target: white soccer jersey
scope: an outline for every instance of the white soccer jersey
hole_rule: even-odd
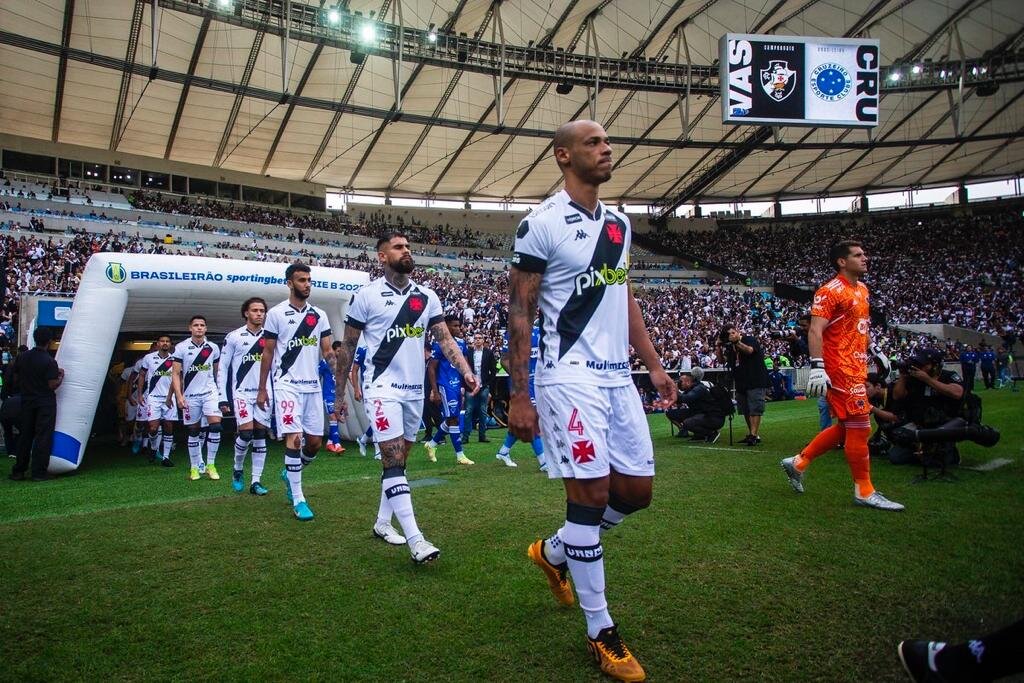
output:
[[[274,363],[274,381],[275,391],[282,389],[300,393],[320,392],[321,388],[319,377],[319,362],[322,356],[320,346],[322,338],[332,335],[326,313],[321,309],[307,303],[302,309],[297,309],[286,300],[268,310],[264,327],[264,335],[266,339],[276,340]]]
[[[220,402],[229,402],[229,396],[237,393],[253,395],[258,391],[260,368],[265,341],[262,327],[253,334],[246,325],[228,333],[225,337],[217,381]]]
[[[205,339],[200,345],[195,344],[190,337],[177,344],[171,355],[175,361],[181,363],[182,369],[182,390],[185,397],[193,397],[204,396],[212,392],[216,392],[216,377],[214,371],[214,365],[220,358],[219,346]]]
[[[158,398],[165,398],[170,393],[173,359],[172,354],[162,358],[158,352],[151,352],[142,358],[140,372],[145,372],[145,380],[143,396],[152,396]]]
[[[539,300],[542,340],[535,382],[537,386],[571,383],[606,386],[623,386],[631,383],[628,349],[628,279],[631,230],[628,218],[599,203],[594,215],[570,199],[564,190],[546,200],[520,223],[516,235],[512,265],[520,270],[542,274]]]
[[[363,342],[367,348],[362,376],[364,399],[381,398],[422,401],[424,394],[423,384],[425,372],[424,343],[427,330],[444,319],[440,301],[431,289],[411,281],[402,291],[394,287],[382,277],[367,284],[355,294],[349,306],[346,324],[362,331]]]

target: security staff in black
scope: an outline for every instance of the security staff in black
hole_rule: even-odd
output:
[[[47,472],[55,427],[56,411],[55,391],[61,384],[64,374],[46,348],[52,338],[49,328],[37,328],[33,334],[36,347],[18,355],[15,364],[15,376],[21,390],[22,404],[17,459],[10,477],[15,480],[24,480],[31,460],[31,477],[33,481],[45,481],[52,478]]]

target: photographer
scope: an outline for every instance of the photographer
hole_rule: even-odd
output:
[[[724,392],[725,400],[729,400],[727,390],[717,388],[709,382],[701,381],[705,373],[698,367],[692,369],[689,373],[681,374],[679,380],[680,393],[675,407],[666,410],[666,417],[679,428],[679,437],[691,436],[693,441],[703,441],[714,444],[719,438],[720,430],[724,424],[726,416],[714,392]]]
[[[958,373],[942,368],[943,353],[937,349],[918,349],[906,364],[899,364],[900,375],[892,389],[894,411],[901,416],[901,421],[886,432],[893,445],[888,457],[895,464],[915,464],[921,462],[926,464],[947,465],[959,463],[959,454],[954,444],[959,441],[970,440],[987,447],[995,445],[1000,438],[997,431],[980,423],[980,399],[965,389]]]
[[[715,345],[716,357],[729,368],[733,375],[736,401],[739,413],[743,414],[748,427],[749,434],[739,442],[754,447],[760,443],[759,428],[765,408],[765,394],[769,384],[768,374],[761,346],[753,336],[741,334],[735,325],[728,324],[723,326]]]

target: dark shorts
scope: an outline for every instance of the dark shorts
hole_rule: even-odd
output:
[[[765,410],[765,394],[766,390],[763,388],[753,388],[745,390],[736,390],[735,395],[737,406],[737,410],[741,415],[748,416],[760,416],[764,414]]]

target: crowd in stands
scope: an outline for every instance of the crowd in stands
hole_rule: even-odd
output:
[[[712,263],[743,273],[767,271],[770,281],[816,286],[834,276],[822,246],[852,236],[863,242],[870,258],[869,273],[865,280],[872,291],[872,307],[884,311],[890,324],[925,323],[945,323],[995,334],[1024,327],[1024,221],[1018,212],[962,217],[869,217],[864,224],[842,221],[770,225],[764,227],[724,226],[714,231],[664,232],[649,235],[665,249],[705,263]]]
[[[330,214],[308,213],[299,214],[287,210],[249,204],[164,195],[153,192],[138,191],[127,197],[134,208],[149,211],[286,227],[297,229],[296,240],[303,242],[305,229],[352,235],[358,235],[375,238],[389,230],[400,229],[407,233],[411,240],[421,245],[440,246],[458,245],[464,248],[506,250],[511,246],[511,236],[504,236],[445,225],[425,225],[415,219],[407,222],[400,216],[392,218],[382,211],[368,213],[364,211],[351,215],[343,211],[335,211]],[[470,258],[478,258],[482,255],[463,251]]]
[[[794,328],[804,306],[755,289],[735,289],[721,286],[682,287],[635,290],[656,347],[660,351],[665,365],[672,369],[690,366],[719,367],[714,351],[714,340],[723,324],[730,321],[757,337],[769,357],[789,356],[792,365],[800,365],[806,359],[793,356],[783,334]],[[221,256],[220,249],[238,249],[236,244],[154,238],[128,234],[123,225],[100,232],[66,230],[65,234],[42,234],[42,222],[36,215],[25,214],[29,219],[0,223],[0,255],[8,259],[7,284],[0,324],[17,325],[18,300],[22,293],[75,292],[90,254],[103,251],[135,253]],[[506,271],[489,271],[467,265],[456,276],[443,269],[420,269],[416,279],[437,291],[446,312],[462,317],[468,334],[481,331],[495,349],[503,347],[508,308]],[[372,278],[381,274],[371,254],[363,250],[355,258],[315,254],[298,247],[278,252],[270,241],[252,238],[249,259],[287,263],[300,258],[314,264],[370,271]],[[933,341],[921,336],[896,335],[883,329],[874,334],[895,355],[907,355],[915,345]],[[633,356],[633,369],[642,369],[641,363]]]

